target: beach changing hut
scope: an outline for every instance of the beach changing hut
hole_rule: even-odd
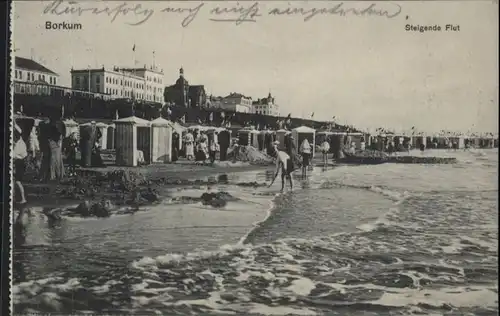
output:
[[[218,143],[219,143],[218,135],[223,131],[227,130],[226,129],[221,127],[211,127],[206,130],[206,133],[208,137],[208,145],[211,146],[213,142]]]
[[[250,145],[255,148],[258,149],[259,147],[259,138],[260,132],[257,130],[251,130],[250,135]]]
[[[420,148],[420,147],[422,144],[425,149],[427,146],[427,137],[422,135],[412,136],[412,141],[411,143],[413,148]]]
[[[63,120],[62,122],[65,128],[65,133],[64,137],[68,137],[69,136],[73,133],[75,133],[78,140],[80,131],[78,123],[72,119],[65,119],[67,120]]]
[[[263,130],[261,131],[260,131],[257,137],[258,141],[258,147],[257,147],[259,151],[263,151],[266,147],[266,135],[267,135],[269,131],[267,130]]]
[[[116,155],[116,164],[122,166],[137,166],[139,162],[148,161],[150,150],[150,121],[149,121],[133,116],[120,119],[114,121],[116,128],[116,137],[115,141]]]
[[[291,132],[284,129],[281,129],[276,131],[276,141],[279,142],[278,147],[279,150],[285,150],[286,146],[285,141],[285,136]]]
[[[330,138],[330,152],[333,153],[333,157],[334,159],[338,159],[343,158],[343,153],[342,151],[344,147],[344,143],[347,133],[347,132],[339,130],[334,130],[336,131],[331,131]]]
[[[173,133],[176,133],[178,137],[177,136],[178,144],[178,150],[181,150],[182,148],[182,141],[184,133],[187,131],[187,128],[183,126],[177,122],[174,122],[172,123]]]
[[[323,142],[327,141],[330,145],[331,141],[331,138],[333,134],[331,131],[320,131],[322,132],[317,132],[315,136],[315,151],[319,150],[319,147],[317,146],[321,146]],[[330,146],[330,151],[331,153],[332,149]]]
[[[95,121],[92,121],[79,125],[79,139],[81,159],[81,165],[84,167],[91,167],[91,160],[92,150],[94,146],[96,138],[97,129]]]
[[[356,149],[361,149],[361,143],[365,141],[365,138],[363,133],[357,132],[353,132],[348,134],[349,135],[351,139],[351,143],[353,143],[354,144]],[[365,144],[365,149],[366,147],[366,142]]]
[[[172,161],[172,140],[173,128],[171,122],[161,117],[151,121],[151,163],[167,163]]]
[[[101,149],[107,149],[107,141],[108,125],[102,122],[98,122],[96,125],[96,128],[100,131],[101,135],[101,138],[99,139],[99,143],[98,143]]]
[[[115,149],[115,142],[116,126],[114,123],[107,125],[107,134],[106,149]]]
[[[312,155],[314,158],[315,138],[315,133],[316,133],[315,129],[305,126],[301,126],[292,130],[292,135],[294,139],[296,148],[300,148],[300,146],[304,140],[305,139],[307,139],[312,146]]]
[[[326,140],[332,135],[332,132],[328,131],[320,131],[315,134],[315,143],[319,145],[323,143]]]
[[[244,129],[238,130],[238,145],[242,146],[246,146],[251,145],[251,132],[252,130],[245,128]]]
[[[370,133],[364,133],[364,136],[365,148],[369,148],[371,147],[371,143],[372,137]]]

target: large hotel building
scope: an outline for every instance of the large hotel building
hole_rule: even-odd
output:
[[[164,84],[164,72],[152,67],[147,68],[146,65],[142,68],[124,68],[114,67],[110,70],[103,67],[98,69],[71,69],[71,85],[72,89],[108,94],[111,98],[118,99],[132,99],[153,102],[163,102]]]

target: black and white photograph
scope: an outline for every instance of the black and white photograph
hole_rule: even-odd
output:
[[[10,16],[11,148],[10,253],[10,315],[343,315],[465,315],[498,315],[498,112],[498,1],[174,1],[40,1],[13,1]]]

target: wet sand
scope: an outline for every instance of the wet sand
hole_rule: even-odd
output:
[[[167,189],[187,187],[195,185],[203,185],[225,183],[228,174],[260,170],[271,170],[274,166],[251,165],[246,163],[216,162],[214,166],[206,165],[197,165],[192,162],[182,162],[171,164],[158,164],[136,167],[107,166],[103,168],[80,168],[76,170],[77,176],[57,182],[46,183],[28,182],[24,184],[28,202],[27,207],[37,206],[50,207],[61,207],[67,205],[74,205],[86,200],[94,201],[107,199],[114,203],[120,204],[132,194],[139,191],[149,189],[155,190],[160,195]]]

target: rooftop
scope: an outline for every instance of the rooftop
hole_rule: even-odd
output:
[[[227,96],[224,98],[242,98],[251,99],[251,97],[248,97],[240,93],[233,92],[231,93]]]
[[[119,67],[120,70],[125,71],[131,72],[138,71],[147,71],[152,72],[154,73],[163,75],[163,69],[159,70],[156,68],[151,67],[147,68],[145,64],[144,67],[134,68]]]
[[[35,71],[49,73],[54,75],[58,75],[58,74],[42,65],[34,60],[20,57],[15,57],[15,64],[16,68],[21,68],[23,69]]]

